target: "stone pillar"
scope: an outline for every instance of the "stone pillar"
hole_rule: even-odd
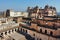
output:
[[[3,36],[5,36],[5,32],[3,32]]]
[[[15,33],[15,29],[13,29],[14,34]]]
[[[19,28],[16,28],[16,32],[18,29]]]
[[[9,31],[7,31],[7,35],[9,35]]]
[[[12,30],[10,30],[11,35],[12,34]]]

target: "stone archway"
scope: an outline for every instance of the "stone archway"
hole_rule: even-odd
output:
[[[16,29],[15,30],[16,32]]]
[[[47,30],[45,30],[45,34],[47,34]]]
[[[12,28],[12,33],[14,31]]]
[[[53,36],[53,32],[51,31],[50,30],[50,35]]]
[[[3,33],[0,34],[3,36]]]
[[[5,35],[7,35],[7,32],[5,32]]]
[[[10,34],[10,32],[11,34],[10,29],[8,33]]]
[[[42,29],[40,29],[41,34],[42,33]]]

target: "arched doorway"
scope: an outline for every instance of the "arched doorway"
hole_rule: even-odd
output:
[[[51,37],[53,34],[52,30],[50,33]]]
[[[40,29],[41,34],[42,33],[42,29]]]
[[[5,32],[5,35],[7,35],[7,32]]]
[[[45,30],[45,34],[47,34],[47,30]]]

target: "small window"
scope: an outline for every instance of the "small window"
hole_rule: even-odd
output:
[[[41,34],[42,33],[42,29],[40,29]]]
[[[53,34],[52,30],[50,33],[51,37]]]

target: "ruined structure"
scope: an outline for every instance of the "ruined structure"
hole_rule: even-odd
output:
[[[10,35],[11,36],[10,34],[13,34],[13,35],[15,34],[14,32],[24,35],[25,37],[22,37],[22,38],[26,38],[26,40],[60,40],[60,18],[57,16],[57,14],[56,14],[56,8],[55,7],[49,6],[47,5],[44,7],[44,9],[41,8],[38,8],[38,6],[34,7],[34,8],[30,8],[29,6],[27,12],[30,12],[26,14],[27,13],[15,12],[11,10],[7,10],[5,14],[5,18],[0,18],[0,35],[2,38],[3,36]],[[16,35],[14,37],[12,36],[12,38],[16,38]],[[12,40],[16,40],[16,39],[12,39]],[[18,38],[20,38],[20,36]],[[20,40],[20,39],[17,39]],[[14,33],[14,34],[13,34]]]
[[[48,5],[46,5],[43,9],[38,7],[39,6],[37,6],[33,8],[29,7],[27,8],[27,12],[29,12],[29,14],[31,17],[40,18],[40,19],[44,17],[45,16],[56,16],[56,8]]]

